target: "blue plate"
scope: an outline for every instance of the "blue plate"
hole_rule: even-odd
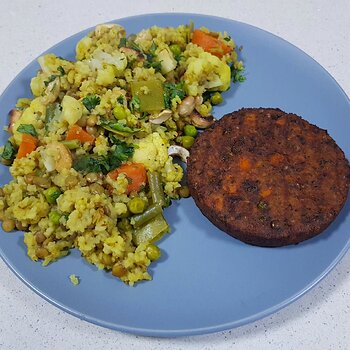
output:
[[[209,333],[237,327],[269,315],[297,299],[323,278],[337,263],[349,248],[350,228],[349,201],[333,224],[319,236],[299,245],[273,249],[250,246],[230,237],[213,226],[198,210],[191,198],[175,203],[165,211],[173,232],[160,243],[163,254],[162,260],[152,266],[153,281],[139,284],[135,287],[128,287],[110,275],[85,262],[77,251],[45,268],[27,258],[22,233],[6,234],[0,231],[0,252],[3,259],[19,278],[46,300],[81,319],[106,327],[121,331],[150,336],[178,336]],[[348,98],[332,77],[316,62],[300,50],[278,37],[249,25],[221,18],[191,14],[154,14],[121,19],[114,21],[124,26],[129,34],[153,25],[166,26],[176,26],[193,20],[196,27],[205,26],[217,31],[227,31],[236,41],[237,45],[243,45],[242,58],[245,62],[247,82],[234,86],[224,94],[225,104],[214,108],[216,117],[243,107],[278,107],[283,110],[301,115],[309,121],[327,130],[349,157],[350,104]],[[29,83],[39,67],[36,62],[31,62],[13,81],[0,98],[0,115],[5,116],[19,97],[30,96]],[[92,29],[88,29],[63,41],[47,51],[69,59],[74,59],[75,44]],[[11,179],[7,168],[0,166],[1,186]],[[80,286],[74,287],[69,280],[69,275],[74,273],[81,278]],[[1,132],[1,145],[7,140],[7,134]]]

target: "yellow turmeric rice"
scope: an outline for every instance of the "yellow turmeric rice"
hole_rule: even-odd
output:
[[[178,157],[185,161],[198,130],[213,125],[212,106],[222,102],[222,92],[228,89],[233,78],[241,80],[242,62],[238,61],[235,43],[227,33],[214,33],[205,28],[194,31],[192,25],[182,25],[176,28],[160,28],[155,26],[127,37],[124,28],[116,24],[100,25],[77,43],[75,63],[50,53],[39,58],[40,69],[29,85],[33,95],[32,99],[19,98],[16,107],[9,113],[9,140],[0,150],[1,162],[8,166],[14,180],[0,188],[0,215],[3,231],[8,232],[15,230],[25,231],[24,238],[29,257],[35,261],[41,260],[44,266],[68,254],[71,248],[77,248],[86,260],[102,269],[106,269],[129,285],[141,280],[151,280],[147,267],[161,256],[161,252],[155,242],[170,230],[162,212],[173,200],[189,196],[189,190],[183,180],[183,169],[173,158]]]

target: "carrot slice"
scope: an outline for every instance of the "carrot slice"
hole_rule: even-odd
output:
[[[232,48],[227,45],[224,43],[219,39],[201,30],[198,29],[193,31],[192,38],[192,43],[196,44],[204,49],[204,51],[208,52],[220,58],[226,54],[232,51]]]
[[[132,163],[130,164],[125,164],[107,174],[111,179],[117,179],[118,175],[123,173],[127,176],[129,183],[126,192],[129,193],[133,191],[140,192],[141,187],[146,184],[147,180],[146,168],[143,164],[139,163]]]
[[[67,134],[66,139],[68,141],[73,140],[77,140],[83,143],[88,142],[93,143],[95,139],[95,137],[91,135],[78,125],[73,125],[69,130]]]
[[[272,191],[272,190],[268,188],[269,189],[265,189],[260,192],[260,196],[263,198],[265,198],[271,195]]]
[[[25,134],[25,132],[22,136],[22,140],[20,145],[18,151],[16,158],[19,159],[24,157],[32,152],[37,148],[38,144],[38,139],[35,137],[29,134]]]
[[[247,158],[242,158],[240,159],[239,160],[239,166],[240,170],[247,171],[251,169],[251,163],[249,159]]]

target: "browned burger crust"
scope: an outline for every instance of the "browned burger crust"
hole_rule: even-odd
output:
[[[198,137],[191,149],[187,167],[190,191],[197,205],[205,216],[215,225],[232,236],[250,244],[262,246],[281,246],[301,242],[322,232],[336,217],[345,203],[348,194],[350,174],[348,162],[343,152],[325,130],[311,124],[294,114],[288,114],[278,109],[252,109],[241,109],[226,115]]]

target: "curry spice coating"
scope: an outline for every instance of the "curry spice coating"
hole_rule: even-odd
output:
[[[295,114],[289,114],[277,109],[251,108],[238,111],[226,115],[198,137],[192,148],[188,164],[188,180],[191,193],[197,205],[205,216],[215,225],[232,236],[247,243],[260,246],[280,246],[299,243],[322,232],[334,221],[346,201],[348,194],[350,175],[349,164],[343,152],[325,130],[309,123]]]

